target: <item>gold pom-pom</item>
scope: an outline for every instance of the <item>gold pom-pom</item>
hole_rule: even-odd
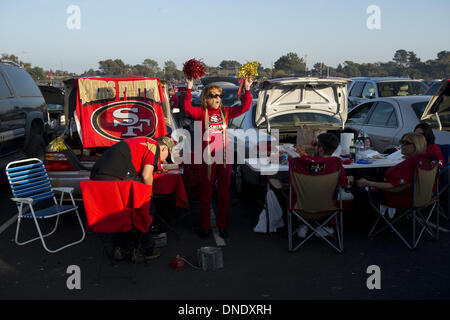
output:
[[[256,78],[258,75],[258,70],[259,62],[255,62],[257,61],[253,62],[248,62],[244,64],[241,68],[238,73],[238,78],[244,78],[251,77]]]

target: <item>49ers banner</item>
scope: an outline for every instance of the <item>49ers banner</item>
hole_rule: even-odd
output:
[[[109,78],[79,78],[76,83],[77,89],[76,121],[84,148],[97,147],[108,147],[123,139],[141,136],[156,138],[167,134],[162,107],[164,97],[161,85],[157,78],[134,77],[111,77]]]

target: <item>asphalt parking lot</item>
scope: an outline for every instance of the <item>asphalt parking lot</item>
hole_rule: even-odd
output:
[[[287,239],[283,230],[269,234],[253,232],[262,206],[256,200],[260,195],[251,192],[243,199],[231,193],[229,237],[222,248],[224,268],[212,271],[204,271],[197,268],[196,249],[216,245],[214,236],[202,241],[196,233],[199,222],[199,202],[193,201],[190,213],[183,215],[174,211],[174,216],[169,218],[173,230],[168,230],[168,243],[163,249],[161,257],[143,264],[134,265],[127,261],[112,265],[104,253],[104,239],[98,234],[88,233],[82,243],[55,254],[48,254],[39,242],[21,246],[14,244],[15,223],[0,234],[0,300],[10,300],[61,299],[65,300],[130,299],[191,301],[212,300],[253,300],[265,302],[277,300],[446,300],[450,298],[450,257],[448,250],[450,243],[450,221],[441,220],[442,229],[439,242],[425,236],[416,250],[410,250],[391,232],[386,232],[373,239],[368,238],[367,234],[376,216],[370,211],[347,214],[344,219],[344,231],[345,253],[339,254],[319,238],[314,237],[294,254],[287,251]],[[76,221],[64,216],[59,232],[54,235],[54,244],[79,236]],[[14,205],[9,199],[9,187],[3,183],[0,204],[3,224],[14,213]],[[379,267],[379,289],[368,289],[371,266]],[[79,288],[70,289],[71,273],[69,266],[76,266],[80,270]],[[195,266],[185,263],[184,268],[174,269],[170,262],[178,254]],[[34,232],[34,226],[30,224],[23,231]]]

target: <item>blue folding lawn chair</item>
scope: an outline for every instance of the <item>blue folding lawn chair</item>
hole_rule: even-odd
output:
[[[60,251],[68,247],[79,243],[84,240],[85,236],[84,227],[79,215],[77,206],[72,195],[73,188],[62,187],[56,188],[52,188],[44,165],[41,160],[34,158],[15,161],[9,163],[6,168],[6,174],[11,187],[13,196],[12,201],[16,202],[18,210],[18,216],[15,239],[16,244],[23,245],[34,241],[40,239],[46,251],[53,253]],[[82,231],[82,238],[53,250],[48,248],[45,238],[53,234],[57,229],[60,216],[70,212],[75,212]],[[22,242],[19,239],[20,228],[22,219],[33,219],[39,236]],[[41,221],[56,217],[55,225],[51,231],[45,234],[42,233],[39,221]],[[72,203],[67,205],[63,205],[64,195],[69,194]],[[58,204],[55,196],[54,191],[61,192],[61,196]]]

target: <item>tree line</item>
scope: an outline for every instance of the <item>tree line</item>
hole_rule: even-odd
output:
[[[358,63],[351,61],[344,61],[335,68],[327,65],[323,62],[316,62],[311,70],[307,68],[305,59],[293,51],[282,56],[269,68],[259,65],[258,76],[260,80],[290,76],[311,76],[352,77],[367,76],[365,77],[388,76],[407,77],[419,79],[442,79],[450,76],[450,51],[439,51],[435,59],[423,61],[412,51],[401,49],[395,52],[391,61],[371,63]],[[171,60],[165,61],[161,67],[156,60],[148,58],[141,63],[135,65],[127,64],[121,59],[110,59],[99,61],[97,70],[90,69],[80,74],[71,73],[67,71],[57,70],[53,72],[54,78],[60,80],[74,76],[89,76],[114,75],[155,77],[170,81],[184,80],[184,75],[182,71],[183,66],[178,66]],[[243,63],[233,60],[223,60],[217,67],[205,65],[208,76],[236,76]],[[6,60],[13,61],[27,70],[36,81],[49,81],[50,71],[37,66],[33,67],[30,63],[23,63],[16,55],[2,54],[0,61]]]

